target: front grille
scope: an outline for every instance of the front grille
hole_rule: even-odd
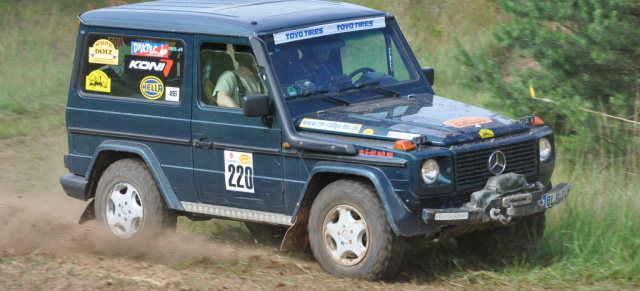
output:
[[[528,178],[535,175],[537,163],[537,156],[535,139],[521,142],[497,146],[465,152],[463,148],[455,149],[456,153],[456,168],[457,188],[459,193],[464,192],[475,191],[483,188],[489,178],[494,175],[488,170],[488,160],[490,155],[494,152],[498,150],[504,153],[506,158],[506,167],[504,173],[512,172],[525,175]]]

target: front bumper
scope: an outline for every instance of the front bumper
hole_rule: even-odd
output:
[[[565,183],[560,183],[550,190],[546,192],[542,183],[528,184],[524,176],[511,173],[490,178],[484,189],[473,193],[471,197],[471,201],[459,208],[437,209],[422,209],[422,220],[429,225],[468,225],[498,221],[506,224],[510,222],[512,218],[527,216],[538,212],[542,212],[563,202],[569,194],[571,184]]]

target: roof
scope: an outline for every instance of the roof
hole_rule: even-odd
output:
[[[338,2],[318,0],[180,0],[164,0],[104,8],[83,13],[79,17],[83,24],[91,26],[101,26],[130,29],[136,29],[224,35],[251,36],[282,31],[295,27],[302,27],[315,25],[321,23],[334,22],[351,19],[386,16],[382,12],[353,4]]]

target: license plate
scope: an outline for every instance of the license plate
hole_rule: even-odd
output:
[[[562,188],[557,191],[552,192],[542,195],[542,199],[544,202],[544,207],[546,208],[550,208],[555,206],[559,204],[565,200],[569,193],[570,189],[570,184],[567,184],[566,186]]]

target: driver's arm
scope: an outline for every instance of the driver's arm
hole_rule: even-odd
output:
[[[239,107],[230,95],[223,91],[219,91],[216,93],[216,97],[218,106],[229,107],[239,108]]]

